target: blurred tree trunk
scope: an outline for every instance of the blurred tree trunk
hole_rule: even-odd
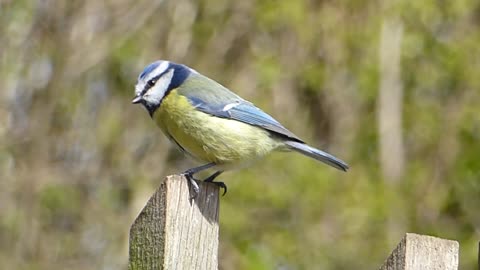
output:
[[[325,87],[327,94],[323,96],[330,116],[329,122],[330,130],[329,138],[331,146],[328,150],[333,152],[347,160],[348,160],[348,152],[344,150],[354,148],[354,143],[355,133],[350,131],[357,130],[360,116],[359,93],[352,71],[349,67],[349,57],[346,40],[348,39],[348,28],[338,27],[348,15],[344,14],[336,19],[339,20],[325,26],[325,35],[322,40],[326,65],[326,76]],[[344,13],[333,8],[332,12],[336,12]],[[341,146],[338,150],[335,146]]]
[[[394,214],[390,214],[387,218],[387,237],[390,244],[394,244],[397,238],[405,231],[406,223],[402,217],[406,217],[405,212],[404,202],[393,189],[403,176],[405,159],[402,128],[403,88],[400,76],[401,68],[401,47],[403,35],[403,24],[394,16],[387,17],[383,21],[380,35],[379,54],[380,86],[377,107],[378,131],[379,140],[380,164],[383,178],[390,186],[386,188],[391,194],[389,206],[389,212]]]
[[[386,181],[397,182],[402,178],[404,169],[405,159],[404,147],[402,133],[402,116],[403,94],[403,88],[400,76],[401,68],[400,58],[401,54],[401,47],[403,32],[403,24],[397,19],[388,18],[384,20],[381,31],[379,53],[380,85],[377,107],[379,140],[380,163],[383,176]]]

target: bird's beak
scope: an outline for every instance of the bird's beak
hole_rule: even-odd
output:
[[[142,96],[139,95],[135,97],[132,101],[133,104],[136,104],[141,102],[142,100]]]

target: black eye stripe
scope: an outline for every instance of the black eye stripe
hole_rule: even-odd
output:
[[[152,79],[147,82],[147,83],[149,87],[153,87],[156,82],[156,80],[154,79]]]
[[[152,88],[159,79],[171,69],[167,69],[167,70],[156,76],[147,81],[144,88],[140,94],[141,95],[143,96],[150,88]]]

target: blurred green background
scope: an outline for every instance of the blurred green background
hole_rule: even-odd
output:
[[[460,261],[462,269],[475,269],[480,228],[480,2],[473,0],[441,1],[356,1],[352,0],[240,1],[201,0],[42,1],[2,0],[0,6],[0,265],[4,269],[127,269],[129,227],[148,198],[166,175],[181,171],[194,164],[175,151],[141,106],[131,106],[136,78],[145,65],[157,59],[166,59],[185,64],[220,82],[273,115],[288,128],[311,144],[335,154],[352,165],[349,173],[342,173],[298,154],[275,154],[251,168],[222,175],[229,188],[228,194],[221,199],[220,269],[377,269],[407,231],[459,240],[461,249]]]

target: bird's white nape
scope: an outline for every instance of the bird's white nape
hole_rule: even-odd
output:
[[[188,67],[188,68],[192,73],[199,74],[199,72],[192,68]]]

